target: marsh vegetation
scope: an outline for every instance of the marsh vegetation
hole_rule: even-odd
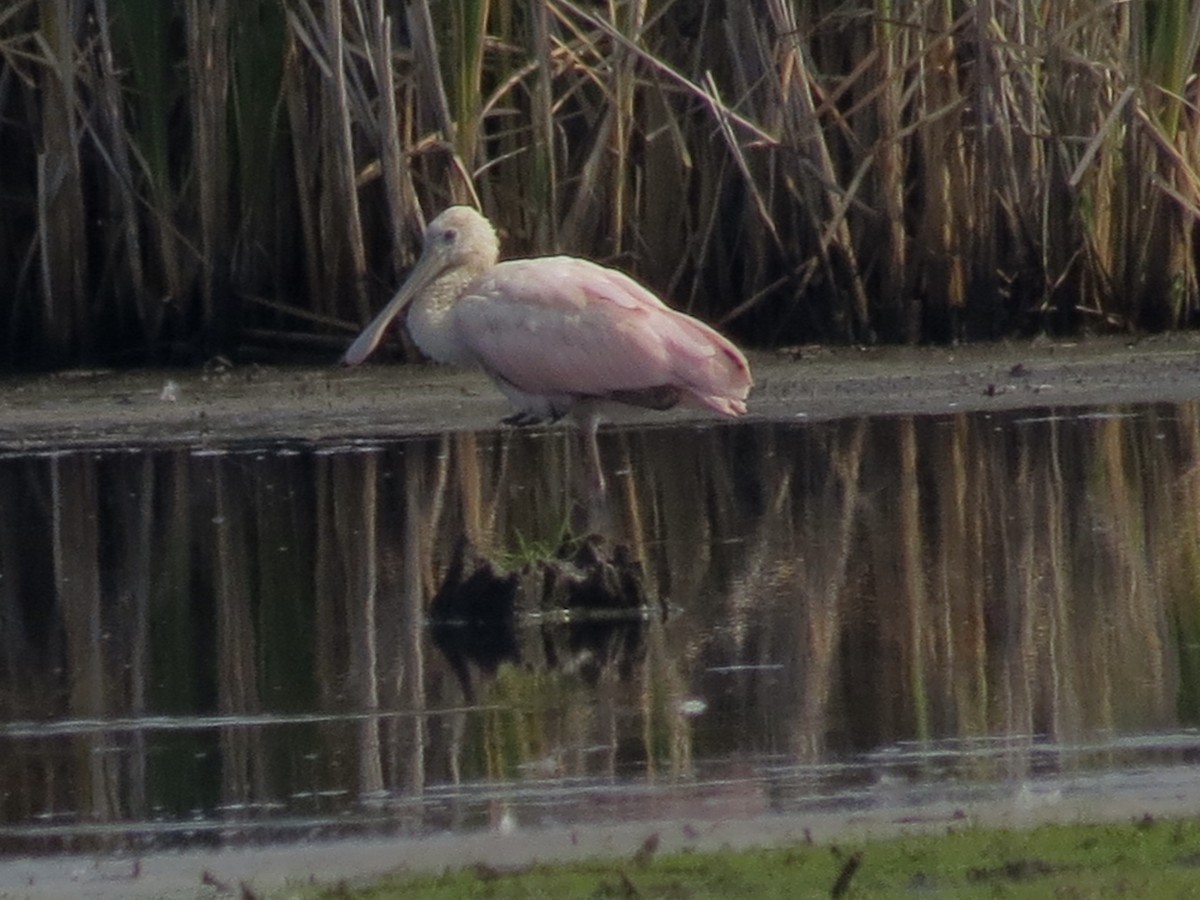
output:
[[[0,16],[0,366],[56,366],[93,360],[126,363],[307,353],[331,357],[392,291],[416,255],[423,218],[453,202],[477,202],[501,226],[508,255],[566,251],[622,266],[683,307],[756,346],[806,341],[911,341],[1089,329],[1162,329],[1193,325],[1199,303],[1195,221],[1200,210],[1194,73],[1200,34],[1200,3],[981,2],[636,0],[409,0],[245,0],[11,0]]]

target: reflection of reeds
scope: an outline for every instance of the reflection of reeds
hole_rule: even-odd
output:
[[[95,468],[84,456],[73,454],[55,458],[51,463],[52,550],[57,606],[61,609],[68,688],[67,699],[68,716],[100,720],[109,712],[105,686],[112,681],[112,668],[105,658],[100,581],[99,490]],[[115,759],[103,752],[110,738],[101,731],[81,736],[76,742],[76,768],[73,776],[83,787],[76,795],[86,817],[106,823],[121,811],[120,781]]]
[[[254,598],[250,588],[249,528],[236,492],[229,485],[230,476],[236,474],[224,466],[211,464],[220,458],[211,458],[209,467],[213,497],[213,584],[215,607],[217,712],[236,720],[237,716],[254,714],[261,710],[262,689],[259,680],[258,634],[254,624]],[[220,730],[222,802],[235,810],[266,793],[266,773],[261,732],[232,723]]]
[[[1150,543],[1156,545],[1162,540],[1169,550],[1156,555],[1156,574],[1166,583],[1171,603],[1172,636],[1179,660],[1177,710],[1181,719],[1190,724],[1200,723],[1200,416],[1195,405],[1181,410],[1177,436],[1179,457],[1186,462],[1176,488],[1165,493],[1178,506],[1165,520],[1169,525],[1168,534],[1156,533],[1151,536]]]
[[[377,532],[380,520],[378,457],[375,453],[335,456],[321,474],[322,508],[329,513],[329,528],[317,545],[323,573],[318,590],[321,604],[334,611],[322,624],[336,631],[345,630],[335,643],[346,647],[345,663],[330,665],[334,683],[321,685],[329,708],[371,712],[380,708],[379,619],[377,614],[382,583],[381,547]],[[376,793],[384,787],[379,719],[369,715],[359,723],[356,759],[357,788],[364,796]]]
[[[435,780],[535,773],[681,775],[702,756],[775,751],[803,761],[898,740],[1042,734],[1069,743],[1097,730],[1124,732],[1196,722],[1200,505],[1196,408],[1143,410],[1137,417],[950,416],[695,429],[605,432],[602,449],[614,467],[610,536],[638,548],[650,588],[677,611],[648,629],[630,679],[606,671],[593,688],[567,673],[508,672],[483,695],[492,706],[450,718],[433,712],[463,703],[457,681],[442,659],[425,651],[424,601],[444,568],[453,538],[473,528],[497,546],[558,533],[571,508],[570,436],[481,435],[472,440],[410,440],[369,451],[257,458],[249,454],[72,455],[0,461],[0,484],[9,514],[0,525],[0,708],[7,718],[306,711],[382,713],[353,723],[318,724],[299,737],[225,724],[206,746],[220,759],[219,776],[207,777],[190,743],[168,741],[151,753],[140,738],[115,753],[93,753],[103,731],[79,740],[79,754],[16,749],[0,774],[0,815],[24,822],[47,802],[109,818],[156,804],[179,815],[218,803],[268,799],[299,777],[315,790],[352,783],[362,793],[395,790],[418,793]],[[1026,771],[1030,757],[1019,752],[1005,761],[977,761],[980,773]],[[709,712],[687,719],[681,700],[705,700]]]
[[[594,4],[576,0],[411,2],[399,14],[383,0],[202,2],[104,0],[86,8],[60,0],[15,0],[0,16],[0,68],[12,89],[0,94],[6,206],[0,234],[0,340],[16,363],[68,362],[90,355],[159,357],[180,346],[228,350],[243,340],[299,346],[294,329],[323,330],[330,349],[379,302],[413,257],[423,216],[452,202],[480,202],[500,223],[509,252],[565,250],[619,262],[683,305],[761,342],[820,338],[912,340],[1087,324],[1162,327],[1189,324],[1200,297],[1192,226],[1200,212],[1193,75],[1200,41],[1200,14],[1194,4],[1009,3],[766,2],[755,5],[703,0]]]

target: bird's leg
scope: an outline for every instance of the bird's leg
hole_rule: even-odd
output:
[[[598,445],[597,434],[600,418],[597,412],[590,410],[578,416],[580,426],[586,446],[588,485],[590,494],[594,498],[603,498],[606,494],[607,487]]]

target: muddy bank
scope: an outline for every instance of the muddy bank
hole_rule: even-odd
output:
[[[72,372],[0,379],[0,446],[13,450],[130,443],[195,444],[291,439],[325,441],[359,437],[384,437],[494,428],[508,409],[503,399],[481,374],[427,365],[377,365],[345,370],[332,365],[314,368],[217,367],[206,371]],[[1200,398],[1200,335],[1184,334],[1138,340],[1108,338],[1066,343],[1041,341],[944,348],[801,348],[798,352],[750,354],[757,384],[750,400],[751,418],[826,419],[846,416],[1112,404],[1157,401],[1176,402]],[[680,421],[705,415],[688,409],[662,414],[630,410],[620,415],[619,423]]]

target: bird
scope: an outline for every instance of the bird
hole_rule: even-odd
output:
[[[392,320],[407,309],[407,328],[416,346],[434,362],[482,368],[516,410],[502,422],[519,426],[553,422],[570,414],[586,437],[595,490],[602,494],[606,488],[596,437],[598,425],[614,403],[663,411],[682,403],[732,418],[743,414],[753,381],[746,357],[735,345],[706,324],[667,305],[650,290],[625,273],[579,257],[560,255],[500,260],[497,232],[487,218],[469,206],[451,206],[432,219],[424,231],[422,254],[397,293],[347,348],[341,362],[353,366],[362,362],[376,349]]]

